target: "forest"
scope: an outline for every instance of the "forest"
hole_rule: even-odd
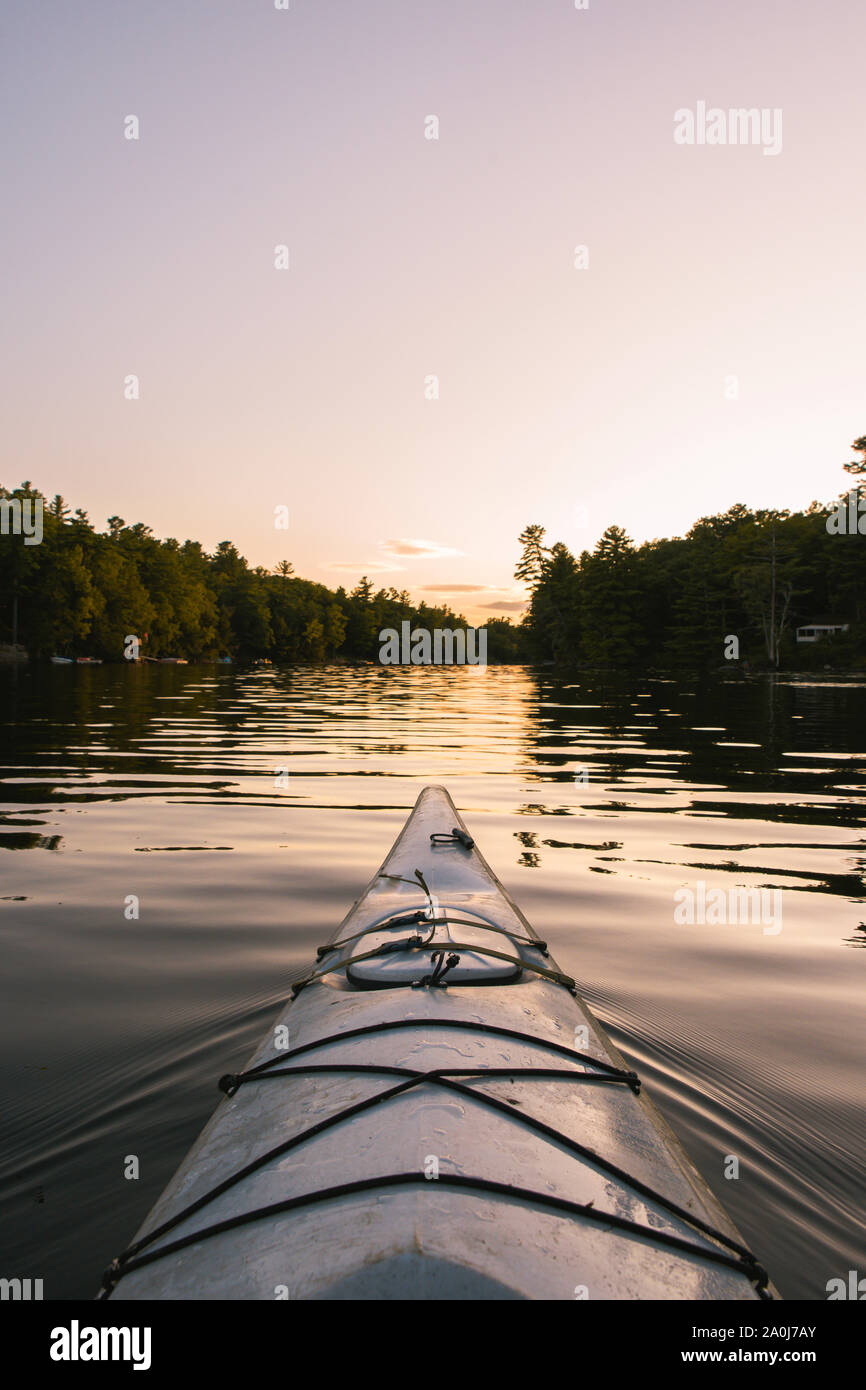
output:
[[[593,549],[576,556],[560,541],[547,546],[544,527],[532,523],[522,531],[515,576],[528,590],[528,610],[519,625],[503,617],[486,620],[488,662],[542,662],[590,670],[853,669],[866,667],[866,494],[855,478],[866,473],[866,435],[851,446],[858,457],[843,466],[855,479],[841,496],[854,499],[836,513],[836,503],[813,503],[803,512],[751,510],[742,504],[696,522],[685,536],[634,544],[621,527],[609,525]],[[0,504],[42,500],[42,540],[30,545],[8,525],[9,505],[0,534],[0,644],[18,643],[34,661],[56,655],[121,661],[127,636],[140,637],[142,657],[286,663],[332,660],[378,660],[381,630],[406,622],[423,629],[468,627],[465,618],[446,607],[415,603],[406,590],[376,589],[365,575],[351,592],[300,578],[286,559],[272,571],[251,566],[228,539],[209,554],[194,540],[158,539],[147,525],[112,516],[100,532],[81,509],[72,512],[60,495],[49,501],[28,481],[11,490],[0,486]],[[847,628],[811,644],[796,642],[796,629],[811,623]]]
[[[82,509],[72,512],[60,495],[42,500],[42,539],[29,545],[9,528],[0,537],[0,644],[19,643],[34,661],[52,656],[85,656],[106,661],[122,661],[126,637],[137,636],[143,659],[181,657],[189,661],[214,660],[292,662],[378,659],[379,632],[407,620],[419,628],[467,628],[466,620],[446,607],[412,602],[408,593],[393,588],[376,590],[365,576],[350,593],[341,587],[334,590],[295,575],[290,561],[282,561],[273,572],[250,565],[230,541],[221,541],[211,555],[196,541],[161,540],[141,521],[128,526],[120,516],[109,517],[106,531],[99,532]],[[489,661],[516,660],[519,640],[515,626],[505,619],[486,622]],[[38,500],[43,495],[27,481],[15,489],[0,488],[0,499]]]
[[[866,474],[866,435],[852,444],[856,458],[842,466],[853,477],[838,503],[813,503],[803,512],[750,509],[739,503],[721,515],[701,517],[683,538],[655,540],[636,546],[619,526],[608,526],[595,547],[576,558],[562,542],[545,545],[545,530],[530,524],[519,537],[523,549],[514,575],[529,586],[532,602],[520,628],[527,658],[589,669],[691,670],[862,669],[866,666],[866,491],[855,479]],[[797,641],[796,629],[817,623],[846,629],[811,643]]]

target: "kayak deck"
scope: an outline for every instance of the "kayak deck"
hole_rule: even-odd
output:
[[[483,859],[444,789],[427,787],[378,874],[341,924],[243,1073],[222,1080],[225,1097],[125,1253],[108,1272],[102,1296],[117,1299],[752,1299],[775,1296],[737,1231],[599,1025]]]

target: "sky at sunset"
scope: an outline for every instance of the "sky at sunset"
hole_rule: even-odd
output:
[[[512,579],[521,528],[536,521],[578,553],[616,521],[637,541],[683,533],[697,517],[742,503],[795,509],[843,490],[850,441],[866,431],[866,179],[862,69],[866,9],[850,0],[658,0],[591,0],[588,11],[563,0],[293,0],[287,12],[267,0],[17,0],[0,17],[3,315],[3,484],[28,479],[103,523],[111,513],[148,523],[158,535],[235,543],[254,565],[290,558],[300,575],[352,588],[362,574],[429,600],[445,600],[473,618],[520,611],[523,590]],[[781,111],[782,146],[675,143],[675,113],[699,106]],[[141,398],[125,400],[124,380],[135,374]],[[276,507],[288,508],[288,530],[274,528]],[[288,247],[289,269],[275,268],[278,245]],[[137,141],[124,134],[130,114],[140,122]]]

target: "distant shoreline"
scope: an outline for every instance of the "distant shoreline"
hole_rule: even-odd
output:
[[[724,680],[745,683],[772,680],[831,678],[838,681],[866,682],[866,669],[823,667],[817,668],[744,669],[733,666],[714,670],[658,667],[639,669],[635,666],[578,666],[567,663],[542,662],[525,659],[508,661],[490,661],[488,665],[498,667],[522,667],[553,677],[600,679],[703,681]],[[31,659],[22,647],[13,655],[8,644],[0,644],[0,668],[25,667],[31,672],[90,670],[100,666],[113,671],[120,667],[189,669],[220,668],[226,672],[279,671],[335,666],[376,668],[389,671],[402,669],[456,671],[460,664],[435,666],[383,665],[375,659],[337,655],[317,660],[275,661],[264,664],[254,659],[227,663],[221,660],[204,658],[180,662],[151,659],[141,661],[107,660],[96,662],[72,662],[61,667],[54,666],[48,658]]]

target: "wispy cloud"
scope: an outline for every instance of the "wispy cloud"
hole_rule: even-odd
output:
[[[378,543],[378,558],[360,562],[335,561],[325,564],[326,569],[363,574],[381,574],[402,572],[407,567],[399,560],[434,560],[459,556],[462,552],[437,541],[404,538],[385,541]],[[482,589],[488,586],[468,586],[467,590]],[[447,593],[453,590],[442,590]]]
[[[386,554],[398,556],[407,559],[435,559],[456,557],[462,553],[456,549],[436,541],[406,538],[389,540],[382,543],[381,550]]]
[[[422,585],[422,592],[441,594],[446,596],[467,595],[477,595],[486,597],[486,602],[477,601],[473,606],[479,611],[493,611],[501,613],[519,613],[525,611],[528,606],[528,601],[520,597],[516,588],[490,585],[465,583]]]
[[[331,570],[358,574],[359,576],[364,574],[369,575],[376,573],[393,573],[403,571],[406,567],[396,564],[370,560],[361,562],[349,562],[339,561],[326,563],[324,568]]]
[[[445,595],[476,594],[485,596],[488,601],[483,603],[479,602],[474,606],[482,610],[495,610],[503,612],[518,612],[527,608],[529,602],[520,596],[519,592],[513,587],[462,583],[421,586],[424,593],[437,593]]]
[[[478,584],[458,584],[445,584],[425,585],[421,586],[423,592],[433,592],[449,594],[454,593],[476,593],[499,592],[490,586]]]

